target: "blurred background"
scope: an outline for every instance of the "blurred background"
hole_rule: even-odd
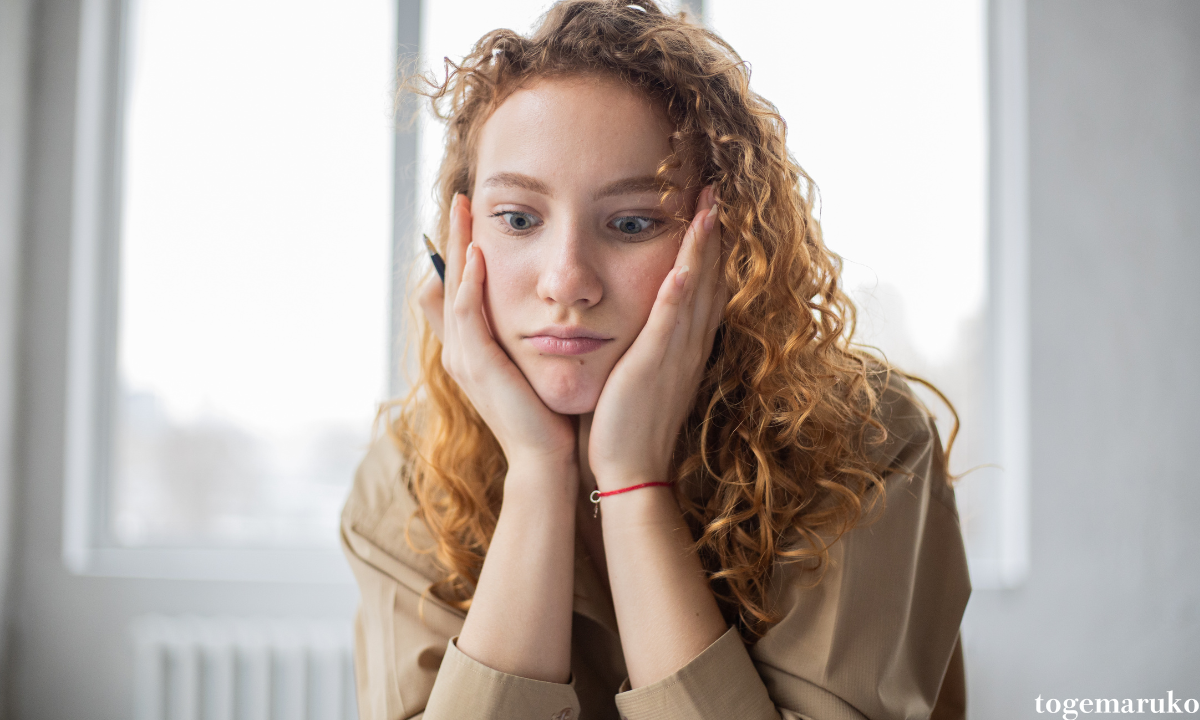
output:
[[[546,0],[0,0],[0,718],[354,718],[349,629],[358,593],[337,547],[338,514],[380,402],[403,389],[399,346],[410,267],[425,270],[416,239],[432,225],[431,183],[440,155],[441,129],[427,114],[397,125],[392,108],[398,57],[438,70],[491,28],[530,29]],[[952,459],[974,588],[963,628],[970,717],[993,720],[1036,716],[1034,698],[1200,698],[1200,477],[1193,459],[1200,388],[1194,369],[1200,341],[1200,3],[1186,0],[693,0],[673,3],[726,38],[752,67],[752,84],[788,121],[790,150],[819,186],[821,226],[861,312],[858,340],[944,389],[964,422]],[[951,413],[929,396],[945,439]]]

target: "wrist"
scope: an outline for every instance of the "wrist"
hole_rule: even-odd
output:
[[[599,513],[603,518],[606,527],[617,525],[627,528],[635,526],[667,526],[674,527],[682,523],[682,514],[676,498],[674,486],[657,484],[639,487],[640,483],[628,483],[625,487],[638,488],[601,497],[596,494],[591,495],[593,499],[599,499]]]
[[[579,491],[580,475],[578,463],[572,458],[544,456],[530,456],[510,462],[505,478],[504,487],[504,498],[506,505],[510,499],[519,500],[529,499],[543,506],[548,503],[562,502],[573,507]]]
[[[648,483],[669,482],[669,474],[665,472],[658,473],[646,470],[627,470],[603,470],[595,473],[596,488],[603,493],[608,493]]]
[[[573,446],[568,448],[549,450],[541,448],[523,449],[503,449],[510,475],[515,468],[523,472],[550,473],[561,473],[572,472],[578,475],[579,459],[577,449]]]

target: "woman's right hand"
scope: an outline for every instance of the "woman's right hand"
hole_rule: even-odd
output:
[[[435,334],[442,343],[442,364],[468,397],[497,439],[506,457],[510,469],[531,463],[534,468],[578,464],[576,431],[570,418],[553,412],[538,397],[525,377],[492,335],[485,318],[483,302],[486,266],[482,251],[471,242],[471,215],[468,197],[459,193],[452,204],[444,283],[434,275],[419,293],[419,302]]]

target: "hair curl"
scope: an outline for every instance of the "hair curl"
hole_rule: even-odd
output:
[[[449,231],[449,209],[456,193],[471,193],[477,132],[496,107],[525,82],[550,76],[602,74],[621,79],[659,103],[673,124],[672,156],[658,172],[687,163],[699,169],[701,185],[714,184],[725,246],[723,274],[732,294],[692,412],[680,433],[673,471],[684,491],[678,494],[723,613],[751,640],[779,619],[768,605],[768,587],[774,562],[805,562],[814,572],[825,568],[829,547],[881,500],[885,468],[873,466],[868,449],[886,438],[886,429],[877,417],[878,395],[890,369],[887,364],[851,345],[856,310],[840,285],[840,259],[825,247],[814,211],[815,185],[786,149],[786,125],[774,106],[749,88],[749,70],[734,50],[716,34],[660,9],[650,0],[565,0],[553,6],[529,38],[503,28],[484,35],[459,65],[447,60],[444,80],[425,75],[407,89],[429,97],[435,114],[447,124],[445,151],[437,182],[437,245],[445,249]],[[388,431],[407,460],[406,479],[435,545],[430,549],[447,573],[433,593],[461,610],[468,608],[499,513],[506,461],[494,436],[441,364],[441,345],[424,319],[418,319],[420,373],[407,397],[390,405]]]

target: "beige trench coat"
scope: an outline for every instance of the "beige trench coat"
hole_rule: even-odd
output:
[[[455,647],[465,614],[436,600],[427,590],[440,573],[430,557],[410,550],[403,535],[416,504],[401,479],[402,457],[386,437],[374,443],[359,468],[342,517],[342,544],[362,593],[356,620],[355,670],[361,720],[442,719],[547,720],[702,720],[713,719],[900,720],[965,718],[965,682],[959,626],[971,591],[953,489],[943,479],[941,445],[927,411],[903,395],[903,382],[893,378],[880,412],[891,436],[881,453],[898,461],[901,470],[887,477],[887,507],[875,523],[852,528],[830,550],[830,568],[815,588],[790,565],[778,566],[773,603],[785,616],[756,643],[747,647],[733,628],[676,673],[652,685],[629,690],[612,601],[577,537],[571,682],[565,685],[504,674],[469,658]],[[415,541],[428,548],[422,526],[412,527]]]

